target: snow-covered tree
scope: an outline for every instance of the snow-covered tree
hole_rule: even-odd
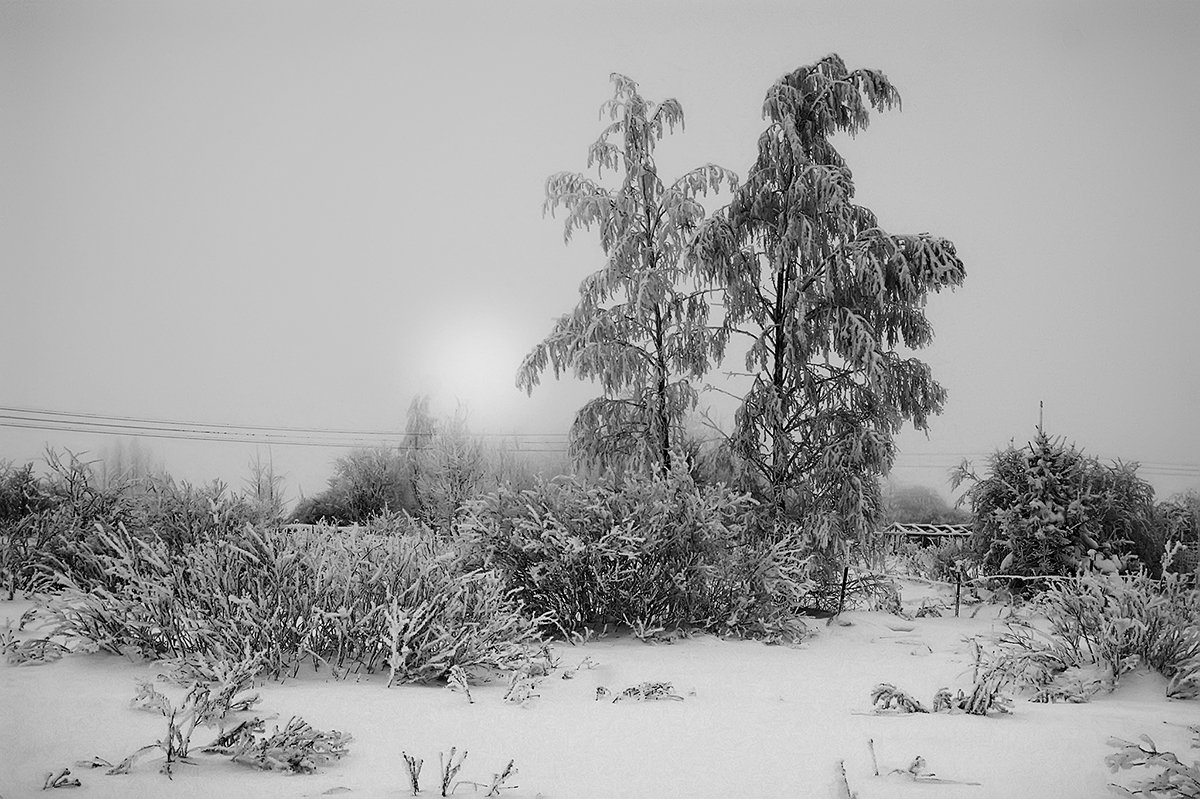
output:
[[[726,328],[746,338],[745,375],[752,381],[741,401],[727,445],[744,468],[743,478],[768,498],[779,517],[801,521],[818,547],[867,533],[880,509],[879,477],[887,473],[894,457],[893,436],[906,420],[923,430],[930,415],[941,411],[946,395],[926,364],[902,352],[927,346],[934,333],[923,309],[928,293],[961,284],[965,271],[951,241],[928,235],[891,235],[881,228],[873,212],[853,202],[855,189],[850,169],[831,141],[836,134],[857,134],[867,127],[870,113],[900,105],[899,93],[880,71],[850,70],[836,54],[782,76],[767,92],[762,111],[769,124],[758,140],[758,158],[730,205],[700,226],[689,251],[701,277],[722,289]]]
[[[1154,534],[1153,487],[1136,476],[1137,464],[1117,462],[1108,466],[1039,428],[1033,441],[1023,447],[1010,446],[991,455],[982,476],[975,473],[966,461],[953,472],[953,485],[970,484],[962,499],[971,507],[978,544],[989,572],[1025,576],[1067,575],[1082,571],[1114,572],[1129,567],[1131,554],[1153,569],[1161,558],[1162,544]]]
[[[636,83],[623,75],[613,74],[614,96],[602,106],[601,115],[611,120],[588,151],[587,167],[597,169],[597,179],[609,172],[621,178],[620,186],[608,187],[580,173],[560,172],[547,179],[545,211],[566,210],[565,241],[580,229],[597,229],[606,259],[603,267],[583,280],[575,309],[558,320],[550,334],[524,358],[516,383],[530,394],[548,367],[557,377],[568,371],[601,384],[604,393],[579,410],[571,430],[571,453],[579,460],[600,466],[665,467],[680,441],[684,417],[697,403],[696,381],[723,355],[725,332],[710,324],[707,291],[692,280],[683,255],[689,237],[706,213],[699,197],[737,183],[734,173],[710,164],[690,171],[668,184],[659,177],[654,150],[666,133],[683,126],[683,109],[674,98],[655,104],[641,97]]]

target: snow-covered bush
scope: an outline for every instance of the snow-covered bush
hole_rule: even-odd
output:
[[[93,465],[68,451],[64,456],[50,449],[45,456],[50,472],[45,478],[32,477],[31,465],[15,470],[0,466],[0,576],[11,596],[16,590],[33,591],[50,589],[54,571],[62,571],[81,581],[107,581],[104,572],[88,571],[93,564],[87,552],[100,544],[96,527],[113,529],[122,524],[139,538],[160,540],[173,552],[198,539],[227,537],[250,523],[274,522],[272,512],[263,504],[231,490],[218,480],[200,487],[175,482],[169,475],[148,475],[136,478],[98,479]]]
[[[1130,566],[1130,555],[1138,557],[1144,566],[1155,568],[1161,556],[1161,542],[1155,537],[1151,486],[1136,476],[1136,464],[1105,464],[1039,429],[1034,441],[1021,448],[1011,446],[990,456],[986,477],[978,477],[965,462],[954,474],[955,487],[964,482],[972,483],[963,497],[972,507],[976,537],[987,573],[1026,576],[1069,575],[1088,570],[1106,573],[1121,571]]]
[[[520,492],[502,489],[470,504],[459,529],[473,540],[479,558],[501,571],[529,612],[546,617],[546,629],[568,636],[602,624],[625,624],[645,636],[655,631],[694,628],[758,637],[795,640],[805,633],[796,613],[808,588],[806,559],[798,555],[798,541],[760,541],[747,530],[754,501],[722,486],[697,487],[681,461],[667,475],[631,476],[619,483],[608,479],[590,484],[571,478],[560,478]]]
[[[60,594],[48,603],[59,635],[82,637],[111,652],[136,651],[151,657],[182,657],[196,652],[223,659],[247,652],[263,652],[265,670],[275,676],[298,668],[304,658],[340,670],[354,665],[371,670],[388,663],[397,681],[427,680],[443,676],[452,666],[507,668],[523,659],[536,638],[535,622],[524,618],[497,574],[468,566],[456,551],[425,528],[406,529],[405,536],[321,528],[313,529],[245,528],[230,538],[205,537],[173,553],[161,539],[136,537],[122,527],[97,530],[96,541],[78,550],[86,575],[103,575],[103,579],[80,579],[78,571],[58,572]]]
[[[114,766],[99,758],[92,759],[92,767],[108,766],[107,775],[129,774],[143,754],[157,750],[163,752],[164,760],[160,770],[170,778],[176,763],[192,763],[192,738],[199,727],[221,727],[217,739],[199,748],[206,753],[227,755],[235,762],[297,773],[314,773],[318,767],[345,755],[352,737],[341,732],[316,730],[299,718],[293,717],[282,731],[278,728],[269,736],[264,733],[264,721],[258,717],[235,722],[234,716],[250,711],[259,700],[258,693],[251,693],[255,676],[263,665],[260,652],[234,662],[193,655],[171,662],[162,677],[188,689],[182,700],[174,701],[149,681],[140,682],[132,706],[137,709],[159,714],[166,719],[166,734],[154,743],[141,747]]]
[[[1116,747],[1117,751],[1106,756],[1105,761],[1113,773],[1120,770],[1137,768],[1158,769],[1149,779],[1142,780],[1133,786],[1133,790],[1117,785],[1112,786],[1120,796],[1131,797],[1138,795],[1160,799],[1187,799],[1200,796],[1200,761],[1195,760],[1190,764],[1183,762],[1172,752],[1159,751],[1154,741],[1148,735],[1139,736],[1141,743],[1132,742],[1114,737],[1109,740],[1109,745]],[[1200,727],[1191,727],[1196,738],[1192,748],[1200,748]]]
[[[1087,576],[1071,581],[1059,581],[1036,600],[999,640],[1003,659],[1019,666],[1020,681],[1035,688],[1035,697],[1047,701],[1062,698],[1084,701],[1098,686],[1114,687],[1123,673],[1143,664],[1168,678],[1167,695],[1177,698],[1200,697],[1200,591],[1189,589],[1182,579],[1171,575],[1159,582],[1144,576],[1099,578]]]
[[[1177,573],[1196,572],[1200,567],[1200,493],[1193,490],[1175,496],[1156,505],[1155,513],[1164,548],[1163,568],[1167,571]]]

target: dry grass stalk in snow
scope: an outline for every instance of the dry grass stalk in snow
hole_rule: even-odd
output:
[[[443,753],[439,752],[439,762],[441,770],[441,785],[440,789],[442,797],[446,797],[453,793],[452,783],[455,777],[461,769],[469,753],[465,749],[457,762],[457,765],[454,761],[456,752],[456,748],[452,747],[447,758],[443,758]]]
[[[419,779],[423,764],[423,760],[409,755],[402,750],[402,756],[404,761],[412,792],[415,797],[420,792]]]

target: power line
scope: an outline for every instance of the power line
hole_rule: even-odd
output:
[[[0,428],[7,428],[109,435],[124,435],[166,439],[337,448],[371,447],[390,444],[404,450],[419,449],[411,444],[398,444],[395,439],[407,440],[411,436],[426,437],[436,435],[433,431],[414,432],[282,426],[256,426],[226,423],[210,423],[164,420],[140,417],[5,406],[0,406]],[[940,452],[898,453],[893,469],[952,469],[965,460],[986,458],[989,452]],[[470,437],[484,437],[512,440],[519,452],[561,453],[566,451],[567,433],[470,433]],[[1171,477],[1200,477],[1200,464],[1130,461],[1138,463],[1140,473],[1149,475]],[[713,443],[724,439],[710,438],[698,443]]]
[[[363,438],[335,440],[248,431],[235,432],[199,428],[143,427],[110,423],[31,418],[0,414],[0,428],[26,429],[59,432],[69,432],[115,436],[133,436],[173,440],[187,440],[232,443],[243,443],[334,448],[366,448],[388,444],[401,450],[420,450],[419,446]],[[556,446],[550,441],[536,441],[521,443],[516,436],[508,436],[516,442],[515,452],[564,452],[565,446]]]
[[[0,421],[0,428],[10,428],[120,436],[127,435],[150,438],[236,443],[265,443],[273,445],[288,445],[341,448],[351,448],[365,445],[360,442],[347,442],[311,440],[294,440],[278,438],[267,439],[246,434],[241,435],[231,434],[221,436],[197,434],[206,431],[192,431],[144,428],[132,432],[84,426],[70,426],[65,422],[54,424],[28,424],[11,421]]]
[[[148,429],[135,433],[124,433],[110,429],[99,429],[92,427],[79,427],[36,425],[25,425],[25,423],[0,421],[0,427],[27,429],[71,433],[88,433],[94,435],[135,435],[140,438],[158,438],[174,440],[209,441],[232,444],[266,444],[286,446],[322,446],[345,450],[379,445],[378,441],[324,441],[316,439],[298,440],[273,438],[268,441],[262,438],[238,437],[231,435],[217,439],[211,435],[197,435],[189,434],[196,431],[169,431],[169,429]],[[529,446],[518,444],[515,451],[520,452],[566,452],[565,447],[549,447]],[[418,451],[425,447],[409,445],[394,445],[394,449]]]
[[[45,420],[76,424],[101,424],[112,427],[117,422],[130,422],[140,427],[148,425],[154,428],[164,427],[169,429],[190,428],[203,428],[207,430],[236,430],[254,433],[278,432],[303,434],[383,437],[431,436],[437,433],[426,431],[413,432],[390,430],[361,430],[330,428],[312,428],[277,425],[246,425],[230,423],[213,423],[173,420],[151,419],[140,417],[7,406],[0,406],[0,418],[15,418],[2,414],[20,414],[28,416],[42,416],[69,417],[65,420]],[[509,438],[565,438],[567,433],[472,433],[471,436]],[[44,421],[40,419],[22,419],[22,421]],[[102,420],[97,422],[85,421],[90,419]]]

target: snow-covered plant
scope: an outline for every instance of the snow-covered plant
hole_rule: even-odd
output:
[[[513,671],[527,663],[538,642],[533,620],[528,619],[506,591],[499,574],[484,570],[447,574],[440,570],[445,564],[434,564],[420,573],[415,581],[402,588],[382,612],[386,627],[379,638],[388,650],[389,684],[430,681],[447,675],[452,667]]]
[[[1002,692],[1011,679],[1001,669],[989,668],[978,671],[969,694],[960,689],[953,695],[948,688],[941,688],[935,693],[932,703],[932,712],[963,712],[972,715],[984,716],[993,711],[1004,713],[1009,712],[1007,699]],[[910,695],[892,684],[881,683],[873,689],[871,696],[876,712],[927,713],[931,711]]]
[[[800,554],[797,540],[760,541],[747,527],[753,501],[724,487],[697,487],[683,464],[676,464],[668,474],[632,475],[620,482],[608,478],[589,484],[573,478],[560,478],[520,492],[503,489],[473,503],[461,529],[473,539],[482,561],[500,570],[528,612],[545,617],[545,629],[568,638],[589,628],[617,622],[644,633],[692,628],[778,640],[800,640],[806,631],[798,616],[808,588],[807,559]]]
[[[453,793],[453,782],[455,777],[461,769],[468,755],[467,750],[463,751],[457,763],[455,763],[456,747],[451,747],[448,758],[439,751],[439,763],[441,772],[440,787],[441,797],[447,797]]]
[[[409,453],[410,470],[413,476],[413,486],[421,518],[431,526],[445,533],[451,533],[466,502],[481,493],[488,478],[487,454],[481,439],[470,434],[464,409],[460,408],[451,419],[431,423],[432,435],[425,437]]]
[[[0,637],[0,652],[4,655],[7,662],[12,665],[42,665],[59,660],[62,656],[70,651],[63,645],[46,638],[36,638],[20,641],[13,637],[11,630],[6,630]]]
[[[490,797],[499,796],[502,790],[510,789],[518,787],[510,784],[510,780],[516,777],[518,770],[514,766],[515,761],[510,759],[505,767],[499,772],[494,774],[485,796]]]
[[[1098,681],[1112,690],[1124,673],[1144,664],[1168,678],[1167,694],[1175,698],[1196,698],[1200,691],[1200,591],[1190,589],[1178,575],[1167,574],[1161,582],[1142,576],[1100,579],[1089,575],[1073,581],[1059,581],[1040,595],[1036,603],[1009,622],[1007,631],[997,637],[1000,655],[1021,684],[1035,688],[1035,699],[1065,698],[1069,701],[1085,701]],[[1092,679],[1082,673],[1089,669],[1096,673]],[[1042,616],[1050,623],[1046,630],[1040,620]]]
[[[559,678],[566,680],[573,679],[579,671],[585,668],[590,670],[596,668],[597,664],[590,656],[586,656],[574,667],[563,670]]]
[[[410,787],[414,797],[420,793],[419,779],[423,764],[423,760],[409,755],[402,751],[402,757],[405,763],[407,775],[409,779]]]
[[[261,665],[261,655],[255,655],[233,664],[192,656],[170,665],[168,677],[189,689],[178,706],[148,681],[139,681],[137,693],[131,703],[135,708],[160,714],[167,720],[166,735],[155,743],[141,748],[110,770],[110,774],[127,773],[139,756],[145,752],[158,749],[166,755],[162,771],[170,777],[176,762],[190,762],[191,738],[197,727],[214,725],[232,714],[248,710],[260,700],[258,694],[248,692]]]
[[[1118,750],[1106,756],[1105,761],[1112,772],[1136,768],[1159,769],[1150,778],[1136,782],[1132,789],[1117,785],[1110,786],[1121,796],[1132,797],[1139,795],[1156,799],[1191,799],[1200,795],[1200,759],[1189,764],[1182,761],[1173,753],[1159,751],[1154,741],[1148,735],[1139,735],[1140,744],[1114,737],[1109,739],[1108,744]],[[1192,728],[1199,736],[1200,729]]]
[[[1080,571],[1119,572],[1128,566],[1133,553],[1149,568],[1158,564],[1161,547],[1152,534],[1154,518],[1151,486],[1136,475],[1137,465],[1119,463],[1107,465],[1039,428],[1035,439],[1023,448],[1011,446],[990,456],[986,475],[980,478],[966,461],[954,472],[953,485],[971,484],[962,498],[971,505],[979,545],[988,573],[1025,576],[1072,575]]]
[[[757,140],[757,159],[727,207],[699,226],[688,250],[698,272],[722,291],[724,329],[749,337],[743,363],[749,380],[727,442],[741,467],[743,481],[762,493],[773,515],[799,527],[810,547],[837,551],[845,541],[868,538],[882,510],[879,478],[889,471],[895,452],[892,436],[908,421],[920,430],[942,408],[946,395],[926,364],[908,355],[932,341],[933,329],[923,309],[929,294],[961,284],[965,271],[951,241],[927,234],[895,235],[883,231],[873,211],[856,203],[853,175],[833,141],[840,134],[856,134],[867,128],[872,110],[881,112],[900,104],[900,94],[880,70],[850,69],[836,53],[782,75],[766,92],[762,108],[768,125]]]
[[[721,358],[729,333],[709,321],[709,292],[696,283],[683,256],[689,237],[706,212],[700,197],[737,183],[734,173],[712,164],[702,165],[669,182],[659,175],[654,151],[666,134],[683,125],[683,107],[673,98],[655,104],[642,97],[634,80],[613,73],[614,94],[601,108],[612,119],[588,150],[588,163],[600,176],[611,172],[621,185],[610,187],[580,173],[560,172],[547,179],[545,211],[565,210],[564,238],[568,241],[575,231],[597,228],[606,264],[582,282],[576,307],[560,318],[549,335],[525,357],[518,373],[518,386],[531,393],[548,368],[558,377],[565,371],[600,382],[604,393],[579,409],[571,429],[571,453],[578,460],[605,468],[664,470],[679,461],[685,416],[697,403],[697,381]]]
[[[450,668],[447,677],[447,688],[451,691],[464,694],[467,699],[469,704],[473,704],[473,698],[470,691],[469,678],[465,670],[460,665],[455,665]]]
[[[509,704],[523,705],[527,702],[539,696],[535,691],[542,680],[531,675],[514,672],[510,675],[509,683],[502,700]]]
[[[97,528],[94,542],[78,548],[76,561],[87,566],[83,571],[105,573],[105,582],[81,579],[79,569],[57,574],[61,592],[47,607],[57,635],[81,637],[107,651],[176,658],[198,653],[218,660],[235,658],[245,651],[262,652],[264,672],[277,676],[298,670],[303,659],[344,674],[349,668],[377,669],[387,660],[394,677],[402,681],[436,679],[456,664],[498,666],[522,659],[536,639],[537,620],[526,620],[497,574],[467,562],[453,545],[426,528],[406,526],[404,536],[380,530],[246,528],[223,538],[202,537],[174,551],[159,539],[138,537],[119,524],[115,529]],[[394,632],[399,656],[390,659]]]
[[[78,778],[72,778],[70,769],[65,767],[57,771],[46,773],[42,790],[81,787],[82,783]]]
[[[242,727],[239,735],[230,741],[221,741],[223,745],[208,747],[204,751],[218,751],[229,755],[234,762],[253,765],[265,770],[273,770],[312,774],[320,767],[345,755],[353,736],[335,730],[327,731],[315,729],[301,718],[293,716],[282,730],[277,727],[269,736],[248,725]]]
[[[881,683],[872,690],[871,698],[873,705],[877,711],[897,711],[903,713],[926,713],[930,712],[920,702],[902,690],[889,683]]]
[[[659,701],[666,700],[683,701],[684,697],[677,693],[672,683],[649,681],[625,689],[612,700],[614,703],[622,700],[643,701]]]

